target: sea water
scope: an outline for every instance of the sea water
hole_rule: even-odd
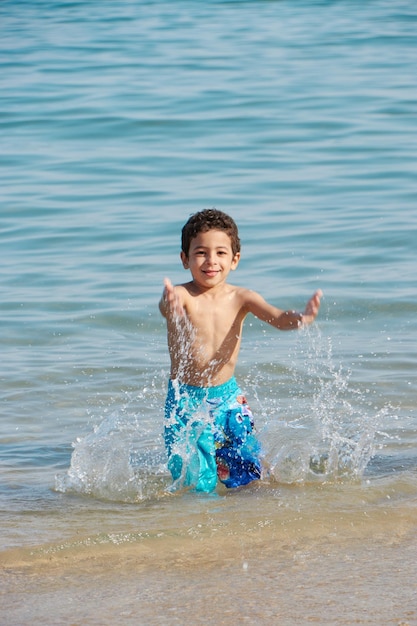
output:
[[[412,0],[358,2],[354,0],[274,0],[82,1],[1,1],[0,10],[1,372],[0,464],[1,537],[0,622],[6,624],[233,624],[237,621],[267,624],[416,624],[417,437],[416,376],[417,93],[415,80],[417,8]],[[175,282],[189,280],[179,261],[180,229],[193,211],[216,206],[238,221],[243,257],[230,282],[254,289],[278,307],[301,309],[317,287],[325,291],[320,316],[313,326],[298,333],[280,333],[248,316],[236,375],[253,410],[267,470],[263,481],[244,488],[205,495],[172,490],[163,442],[163,408],[169,371],[165,326],[157,307],[165,275]]]

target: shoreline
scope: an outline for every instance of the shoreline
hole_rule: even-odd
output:
[[[13,547],[0,552],[0,576],[8,572],[48,575],[49,571],[61,570],[69,574],[79,571],[80,566],[99,570],[103,565],[123,568],[124,564],[132,562],[142,569],[164,569],[205,567],[235,559],[238,554],[243,562],[254,553],[270,554],[271,549],[275,554],[291,546],[299,551],[305,545],[310,550],[318,546],[335,544],[349,546],[351,542],[382,542],[401,543],[409,537],[417,537],[417,524],[414,507],[398,503],[393,507],[376,506],[360,512],[354,506],[350,511],[286,510],[278,509],[271,516],[271,508],[267,506],[261,515],[256,511],[229,509],[214,517],[211,510],[195,512],[175,525],[166,523],[146,530],[131,529],[122,531],[115,529],[93,534],[89,533],[84,536],[78,531],[76,535],[61,541],[22,547]]]
[[[203,531],[200,536],[156,536],[141,543],[95,544],[80,553],[70,554],[71,548],[55,553],[33,554],[31,564],[27,548],[24,555],[13,549],[12,559],[1,559],[2,616],[8,626],[27,626],[33,623],[56,624],[178,624],[234,624],[237,617],[250,623],[271,624],[278,619],[287,626],[310,623],[346,625],[353,624],[411,626],[417,623],[415,593],[417,540],[415,520],[393,511],[384,524],[371,515],[355,525],[347,515],[336,524],[336,515],[331,523],[317,527],[317,520],[311,524],[305,515],[299,518],[297,528],[279,528],[267,525],[240,534],[220,531],[209,536]]]

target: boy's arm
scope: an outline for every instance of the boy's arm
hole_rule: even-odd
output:
[[[170,316],[170,315],[182,317],[185,313],[183,305],[174,286],[168,278],[164,278],[164,290],[161,298],[159,304],[159,308],[162,315],[166,318]]]
[[[311,324],[317,316],[320,306],[320,298],[323,296],[321,290],[317,290],[309,300],[306,305],[304,313],[291,310],[285,311],[273,306],[267,302],[258,293],[250,291],[246,292],[246,307],[248,311],[263,321],[268,323],[274,327],[281,330],[293,330]]]

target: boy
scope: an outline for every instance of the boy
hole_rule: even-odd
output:
[[[240,258],[240,243],[237,226],[231,217],[215,209],[209,209],[193,214],[182,229],[182,242],[181,259],[183,267],[191,272],[191,281],[174,287],[167,278],[159,307],[167,322],[168,344],[171,362],[171,370],[165,409],[165,443],[168,454],[168,466],[176,486],[192,487],[199,491],[209,492],[215,489],[218,479],[227,487],[237,487],[261,478],[260,445],[254,434],[253,417],[245,398],[233,377],[241,341],[243,321],[249,312],[280,330],[293,330],[312,323],[316,317],[320,306],[321,291],[317,291],[308,302],[303,314],[293,311],[283,311],[269,304],[256,292],[226,283],[229,273],[237,268]]]

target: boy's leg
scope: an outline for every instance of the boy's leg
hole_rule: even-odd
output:
[[[238,388],[229,399],[218,408],[215,419],[216,457],[219,480],[228,488],[241,486],[261,478],[261,472],[262,468],[260,459],[261,447],[259,442],[254,433],[254,423],[253,416],[244,396],[243,396]]]
[[[188,395],[185,388],[173,389],[172,383],[169,388],[165,406],[165,425],[164,432],[165,444],[168,455],[168,466],[175,484],[182,487],[192,487],[198,491],[209,492],[215,489],[217,482],[217,471],[212,423],[193,419],[199,406],[193,398]]]

